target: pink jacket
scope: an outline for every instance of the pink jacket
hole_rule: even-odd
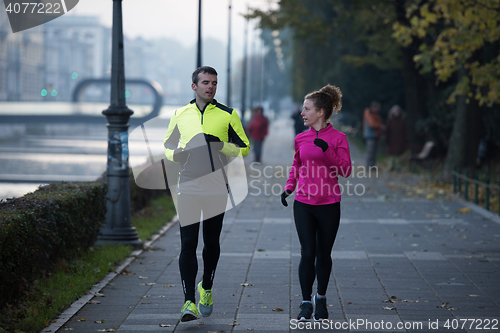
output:
[[[294,191],[296,187],[298,188],[294,199],[300,202],[313,205],[322,205],[340,202],[342,190],[338,183],[338,175],[347,178],[351,173],[351,160],[348,142],[345,134],[333,128],[330,123],[325,128],[318,131],[312,128],[305,132],[298,134],[295,139],[295,154],[294,159],[285,190]],[[320,138],[327,142],[329,148],[323,153],[322,149],[314,144],[315,138]]]

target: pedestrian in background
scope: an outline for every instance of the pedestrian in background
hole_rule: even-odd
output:
[[[408,137],[407,125],[405,120],[403,111],[399,105],[394,105],[389,111],[385,137],[387,145],[387,152],[389,156],[389,171],[401,171],[401,156],[405,150],[409,142]]]
[[[254,150],[254,162],[261,163],[261,158],[263,142],[268,133],[268,119],[264,116],[263,111],[264,111],[262,106],[255,106],[252,111],[253,115],[251,120],[247,126],[247,133],[249,134],[252,141],[252,145]]]
[[[329,121],[334,110],[337,114],[341,107],[341,90],[335,86],[327,85],[319,90],[306,95],[303,105],[302,115],[304,122],[310,129],[296,136],[295,141],[295,153],[293,163],[285,189],[281,196],[281,201],[284,206],[288,206],[286,199],[297,187],[293,208],[295,224],[301,247],[301,258],[299,266],[299,278],[303,300],[300,306],[301,310],[297,317],[298,321],[308,321],[312,319],[314,311],[314,320],[319,321],[329,318],[326,301],[326,293],[332,266],[331,253],[340,222],[340,212],[341,190],[338,183],[338,176],[347,177],[351,174],[351,160],[348,142],[345,134],[333,128]],[[317,279],[317,292],[311,299],[314,280]]]
[[[238,115],[233,109],[217,102],[214,98],[218,83],[216,69],[204,65],[195,70],[192,75],[192,89],[195,93],[195,98],[187,105],[175,111],[171,118],[164,141],[165,155],[170,161],[180,164],[177,185],[177,209],[180,225],[181,251],[179,257],[179,267],[185,299],[185,303],[181,310],[180,320],[184,322],[197,319],[199,314],[206,317],[211,315],[213,308],[212,287],[216,269],[220,255],[220,238],[227,201],[229,188],[224,176],[224,167],[228,164],[228,157],[246,156],[251,148]],[[203,235],[204,245],[202,253],[203,263],[203,277],[197,288],[201,299],[196,307],[195,286],[198,269],[197,250],[201,216],[203,216]]]
[[[385,128],[383,124],[383,121],[379,113],[381,106],[378,101],[372,101],[369,108],[365,108],[363,116],[363,135],[366,141],[366,160],[365,164],[367,169],[376,165],[376,161],[377,149],[378,141],[381,135]]]
[[[294,123],[294,127],[295,135],[297,135],[307,129],[308,128],[304,125],[304,121],[302,117],[301,112],[302,111],[300,106],[297,106],[291,117],[293,119]]]

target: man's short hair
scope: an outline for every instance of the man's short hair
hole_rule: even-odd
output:
[[[214,75],[218,75],[217,71],[213,68],[209,66],[203,66],[198,68],[193,72],[192,77],[192,82],[195,84],[199,83],[198,82],[200,72],[201,73],[206,73]]]

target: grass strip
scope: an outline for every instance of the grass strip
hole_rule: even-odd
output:
[[[172,198],[169,196],[163,195],[154,199],[153,199],[148,207],[136,212],[132,218],[131,223],[136,229],[140,239],[144,241],[150,240],[152,235],[156,233],[176,214],[174,204]]]
[[[0,332],[29,333],[38,333],[75,301],[87,292],[96,283],[101,280],[131,253],[133,247],[122,245],[103,245],[94,247],[85,252],[78,258],[70,262],[60,261],[50,275],[34,283],[27,294],[15,305],[7,305],[0,311]],[[137,230],[140,240],[147,241],[176,214],[172,199],[166,196],[162,196],[152,200],[148,208],[143,209],[132,216],[132,224]]]

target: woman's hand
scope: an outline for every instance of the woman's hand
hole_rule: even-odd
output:
[[[322,149],[324,153],[328,148],[328,146],[327,142],[319,138],[317,138],[314,140],[314,144]]]
[[[286,208],[288,205],[287,201],[286,203],[286,198],[293,192],[289,190],[285,190],[281,195],[281,202]]]

